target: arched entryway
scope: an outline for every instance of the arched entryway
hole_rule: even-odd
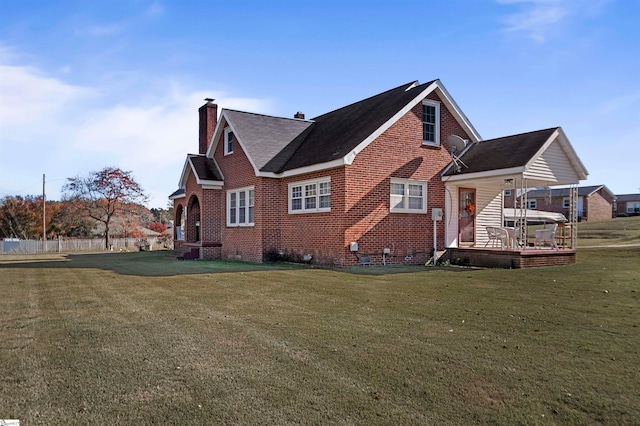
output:
[[[188,214],[186,218],[186,226],[185,241],[190,243],[197,242],[201,241],[201,230],[200,226],[201,222],[201,217],[200,204],[197,196],[193,195],[189,200],[187,207]]]
[[[183,241],[185,238],[184,234],[185,226],[185,219],[186,213],[182,204],[177,204],[175,207],[175,212],[174,225],[175,223],[174,239],[177,241]]]

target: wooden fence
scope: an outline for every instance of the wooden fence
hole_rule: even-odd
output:
[[[5,254],[27,254],[48,253],[106,251],[104,239],[60,239],[43,241],[41,240],[28,240],[6,239],[0,241],[0,255]],[[124,251],[147,250],[161,249],[165,247],[161,244],[155,236],[150,238],[111,238],[108,251]]]

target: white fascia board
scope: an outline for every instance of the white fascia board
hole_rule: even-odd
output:
[[[615,201],[617,198],[613,192],[605,185],[601,185],[600,188],[604,189],[604,191],[608,193]],[[597,189],[596,191],[593,192],[597,192]]]
[[[443,176],[442,179],[443,182],[451,182],[473,180],[494,178],[495,179],[502,179],[506,177],[512,177],[508,175],[516,175],[520,176],[525,171],[525,167],[514,167],[514,168],[494,170],[487,171],[481,172],[470,173],[466,173],[458,175],[447,176]]]
[[[207,157],[213,158],[213,153],[214,153],[224,127],[227,121],[228,121],[226,115],[226,110],[223,108],[220,115],[220,119],[218,121],[206,154]]]
[[[213,152],[215,152],[216,146],[221,134],[226,126],[230,128],[234,135],[236,140],[245,154],[253,168],[256,176],[259,176],[259,170],[256,165],[249,152],[246,148],[234,127],[232,122],[227,119],[226,112],[224,108],[221,114],[221,118],[212,137],[215,142],[211,143],[208,151],[207,152],[207,157],[213,158]],[[225,126],[221,125],[223,121],[223,116],[224,118]],[[232,153],[226,155],[234,155]]]
[[[190,155],[192,154],[187,154],[181,175],[178,184],[178,188],[181,189],[187,188],[186,187],[187,174],[190,167],[192,167],[190,161]]]
[[[549,147],[558,137],[559,132],[557,128],[549,137],[542,146],[528,161],[525,165],[525,170],[528,170],[537,160]]]
[[[460,160],[463,156],[473,145],[472,143],[468,143],[466,146],[459,155],[456,156],[458,160],[459,162]],[[455,165],[455,163],[452,157],[452,160],[446,168],[442,171],[441,176],[445,176],[449,169]]]
[[[482,140],[482,138],[447,90],[439,79],[436,82],[438,90],[437,91],[441,98],[458,122],[461,125],[472,140],[471,142],[477,142]]]
[[[222,189],[224,182],[220,181],[215,181],[203,180],[199,182],[202,186],[203,189]]]
[[[525,170],[528,170],[535,161],[548,149],[551,144],[557,140],[563,150],[567,156],[570,163],[574,166],[576,173],[581,181],[587,179],[588,172],[580,160],[561,127],[558,127],[550,136],[548,139],[534,156],[529,160],[525,166]]]
[[[233,129],[233,127],[230,122],[229,125],[231,128],[235,136],[236,140],[245,154],[245,155],[249,161],[254,170],[255,175],[258,176],[260,172],[258,168],[246,147],[243,143],[237,132]]]
[[[464,129],[474,143],[482,140],[479,134],[461,110],[439,79],[438,79],[421,92],[390,119],[370,135],[348,154],[344,158],[344,163],[349,165],[353,163],[357,154],[364,149],[402,117],[407,113],[417,104],[421,102],[430,93],[435,91],[455,118]]]
[[[171,200],[175,200],[177,199],[186,197],[186,193],[182,193],[184,194],[181,194],[173,196],[167,197]]]
[[[559,133],[561,145],[568,155],[570,161],[573,163],[577,170],[580,180],[586,180],[589,173],[588,171],[578,156],[570,142],[568,138],[561,127],[558,129]]]
[[[191,170],[195,177],[197,185],[203,185],[203,189],[220,189],[218,188],[207,188],[207,186],[218,186],[222,187],[224,183],[223,181],[216,181],[200,179],[191,160],[191,154],[187,158],[180,181],[179,188],[184,189],[186,188],[186,181],[188,176],[187,171]],[[216,163],[217,170],[220,171],[218,167]]]
[[[343,157],[344,161],[344,164],[352,164],[357,154],[363,150],[384,132],[389,128],[403,116],[411,110],[414,106],[420,102],[437,87],[437,81],[435,81],[416,96],[391,118],[370,135],[353,149],[353,150]]]
[[[256,175],[260,177],[278,178],[282,178],[310,173],[313,172],[327,170],[343,166],[346,164],[344,158],[340,158],[332,161],[294,169],[283,172],[277,174],[273,172],[260,172]]]

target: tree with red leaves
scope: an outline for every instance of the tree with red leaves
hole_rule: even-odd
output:
[[[159,222],[153,222],[148,225],[148,228],[152,230],[161,234],[165,232],[167,229],[167,225],[163,223]]]
[[[116,215],[128,213],[129,208],[132,204],[145,202],[147,198],[142,188],[134,179],[131,172],[112,167],[106,167],[99,171],[92,172],[86,177],[77,176],[69,179],[63,188],[69,200],[77,202],[91,218],[103,223],[105,227],[105,248],[109,248],[109,236],[111,220]]]
[[[24,197],[20,196],[9,196],[0,200],[0,236],[5,237],[15,237],[27,239],[42,235],[42,197],[28,196]]]

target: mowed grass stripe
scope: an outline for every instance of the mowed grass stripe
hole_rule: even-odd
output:
[[[223,261],[216,273],[216,262],[168,262],[164,253],[76,256],[15,262],[0,256],[0,288],[6,296],[0,303],[2,323],[1,342],[3,377],[13,377],[13,387],[0,390],[0,415],[35,424],[77,423],[262,424],[345,424],[592,423],[596,422],[633,423],[640,416],[637,366],[638,346],[640,249],[602,251],[580,250],[577,266],[509,271],[433,268],[413,272],[370,275],[315,269],[254,267]],[[162,264],[162,274],[157,275],[153,265]]]

